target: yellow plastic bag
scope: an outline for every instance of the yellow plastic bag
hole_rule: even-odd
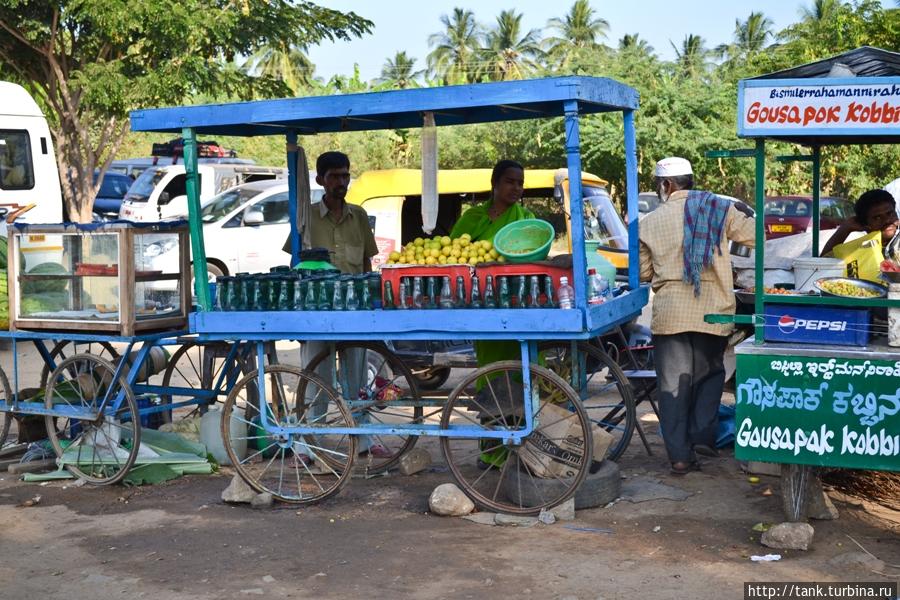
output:
[[[881,230],[866,235],[849,242],[835,246],[833,250],[834,256],[844,262],[848,277],[878,282],[880,275],[880,264],[883,259],[883,252],[881,240]]]

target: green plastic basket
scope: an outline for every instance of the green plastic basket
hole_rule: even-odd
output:
[[[526,219],[513,222],[503,227],[494,237],[493,244],[498,253],[513,263],[522,263],[543,260],[548,256],[555,234],[553,226],[549,222],[539,219]]]

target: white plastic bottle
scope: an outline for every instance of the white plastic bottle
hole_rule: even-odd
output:
[[[594,268],[588,269],[588,305],[598,305],[603,303],[606,299],[604,293],[604,288],[608,288],[601,276],[599,276]]]
[[[574,308],[574,289],[569,285],[567,277],[563,276],[560,279],[560,284],[557,291],[558,303],[560,309],[570,309]]]

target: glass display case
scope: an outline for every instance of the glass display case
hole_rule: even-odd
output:
[[[113,222],[107,223],[50,225],[20,224],[10,228],[9,281],[11,325],[13,329],[93,331],[128,336],[144,331],[186,328],[190,299],[190,276],[188,227],[184,222],[142,224]]]

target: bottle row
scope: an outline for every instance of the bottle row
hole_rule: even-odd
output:
[[[278,271],[265,274],[254,274],[240,273],[234,276],[217,277],[216,282],[216,308],[223,311],[285,311],[308,310],[369,310],[381,308],[381,277],[376,273],[353,275],[339,275],[333,274],[304,277],[294,271]]]
[[[453,288],[449,276],[436,277],[418,276],[400,278],[399,289],[395,293],[391,281],[385,281],[383,297],[385,309],[511,308],[572,308],[573,291],[566,278],[562,276],[560,288],[554,289],[552,277],[548,275],[541,277],[537,275],[499,276],[495,285],[494,276],[486,275],[483,294],[478,275],[473,274],[467,287],[464,276],[457,276]]]

